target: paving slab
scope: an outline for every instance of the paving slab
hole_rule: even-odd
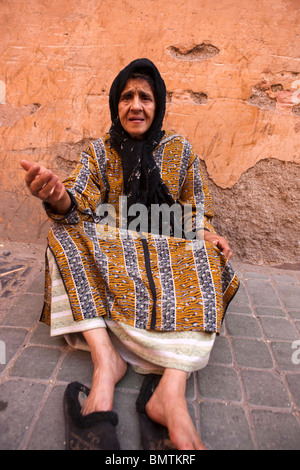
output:
[[[63,397],[65,389],[65,385],[57,385],[49,389],[51,390],[46,392],[46,398],[37,416],[31,433],[27,436],[30,438],[23,443],[27,450],[64,450],[65,432],[63,410]]]
[[[274,366],[273,358],[269,349],[269,345],[264,341],[262,340],[243,338],[233,338],[232,342],[236,363],[240,368],[270,369]]]
[[[187,382],[186,397],[191,417],[206,447],[212,450],[256,450],[271,449],[300,450],[300,271],[283,270],[268,266],[256,266],[233,262],[242,282],[239,290],[229,307],[206,368],[190,375]],[[65,446],[65,434],[62,402],[64,390],[70,381],[77,380],[91,386],[93,370],[90,353],[71,349],[62,337],[50,338],[48,327],[39,321],[43,301],[44,271],[44,246],[1,242],[0,250],[0,450],[63,450]],[[117,432],[123,450],[132,451],[140,449],[140,437],[135,403],[143,378],[129,367],[127,372],[116,388],[114,405],[119,417]]]
[[[254,425],[254,429],[258,440],[260,450],[299,450],[300,437],[299,422],[296,416],[290,413],[273,410],[256,409],[252,411],[252,417]]]
[[[210,398],[233,402],[241,402],[242,398],[242,393],[239,378],[237,372],[233,369],[234,368],[214,365],[208,365],[207,367],[197,373],[198,379],[199,390],[201,398]]]
[[[207,447],[211,450],[252,450],[255,448],[251,432],[250,424],[245,411],[243,407],[226,402],[214,402],[208,401],[200,404],[201,418],[201,436]]]
[[[242,370],[242,380],[245,388],[247,400],[250,405],[255,405],[268,407],[287,408],[291,408],[291,401],[287,390],[280,375],[273,372],[274,371],[258,370]]]
[[[255,306],[269,306],[280,307],[280,300],[277,294],[275,289],[269,281],[252,279],[253,280],[246,280],[246,284],[249,294],[251,300]]]
[[[0,446],[1,450],[15,450],[19,448],[32,422],[35,418],[40,404],[46,389],[46,385],[32,381],[26,381],[18,378],[17,380],[9,379],[1,383],[1,409],[0,414],[1,425]]]

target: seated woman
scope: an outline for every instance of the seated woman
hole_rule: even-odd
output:
[[[26,183],[31,193],[43,201],[46,210],[53,223],[48,238],[45,303],[41,320],[51,325],[51,335],[63,334],[72,346],[90,349],[94,367],[92,386],[90,391],[83,386],[71,384],[66,393],[66,403],[73,401],[73,426],[77,426],[78,410],[81,418],[112,416],[115,384],[124,376],[128,362],[137,372],[147,374],[137,404],[140,419],[143,448],[175,448],[181,450],[205,449],[189,415],[185,398],[186,380],[190,373],[206,366],[216,335],[220,330],[225,311],[238,286],[238,280],[228,260],[232,255],[227,241],[215,232],[211,224],[213,213],[208,189],[201,172],[199,160],[190,143],[180,135],[162,130],[166,99],[165,83],[154,64],[146,59],[139,59],[132,62],[119,73],[111,87],[109,99],[112,124],[108,134],[92,143],[81,155],[80,164],[62,184],[52,172],[39,165],[24,160],[20,163],[26,171]],[[72,436],[70,447],[79,448],[89,434],[81,435],[78,425]],[[116,435],[111,443],[104,443],[103,431],[98,448],[119,448]],[[167,429],[171,443],[158,444],[158,433]],[[87,398],[79,409],[77,396],[80,389],[86,392]]]

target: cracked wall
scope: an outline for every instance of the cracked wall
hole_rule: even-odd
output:
[[[299,51],[300,41],[300,4],[292,0],[267,0],[210,2],[203,0],[176,0],[161,2],[146,0],[139,5],[133,0],[84,0],[54,1],[15,0],[13,10],[9,0],[2,0],[0,13],[1,49],[0,80],[0,153],[1,238],[17,241],[44,243],[49,224],[38,201],[29,196],[23,181],[24,174],[18,163],[22,158],[40,162],[64,177],[75,165],[81,150],[85,148],[90,140],[97,138],[109,129],[108,92],[113,79],[122,67],[137,57],[148,57],[157,64],[167,85],[167,108],[165,127],[181,133],[191,141],[202,161],[214,199],[216,228],[229,238],[237,257],[246,261],[261,263],[297,263],[299,259],[299,227],[300,69]]]

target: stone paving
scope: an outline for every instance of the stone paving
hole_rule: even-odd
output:
[[[300,450],[300,271],[296,271],[254,266],[233,262],[241,281],[240,289],[230,305],[221,332],[216,341],[208,366],[188,378],[186,395],[191,416],[207,448],[213,450],[258,450],[269,449]],[[0,444],[0,450],[64,450],[64,423],[61,398],[69,381],[77,380],[90,386],[92,378],[92,364],[89,353],[70,349],[62,338],[50,338],[47,326],[38,322],[43,300],[43,275],[44,247],[1,242],[0,247]],[[115,397],[115,409],[119,416],[118,435],[123,450],[140,450],[139,427],[134,404],[143,378],[130,369],[117,387]]]

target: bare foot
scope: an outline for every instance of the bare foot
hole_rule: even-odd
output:
[[[146,406],[146,412],[151,419],[167,427],[169,432],[170,439],[178,450],[205,450],[205,447],[200,438],[195,428],[188,411],[185,396],[186,373],[182,371],[178,371],[174,369],[166,369],[164,374],[152,396]]]
[[[120,381],[125,374],[127,369],[127,365],[126,363],[112,345],[110,341],[102,332],[103,328],[90,331],[100,331],[98,337],[92,337],[89,331],[85,336],[91,348],[91,352],[94,365],[94,369],[92,386],[89,394],[82,406],[81,413],[85,415],[98,411],[111,411],[113,407],[113,401],[115,385]],[[99,338],[101,334],[103,338]]]
[[[119,357],[120,361],[117,369],[113,371],[111,370],[104,370],[104,368],[94,371],[93,380],[92,386],[89,394],[82,407],[81,411],[83,415],[86,415],[93,412],[98,411],[111,411],[113,408],[113,399],[115,386],[119,381],[125,375],[127,368],[126,364],[121,357]]]

